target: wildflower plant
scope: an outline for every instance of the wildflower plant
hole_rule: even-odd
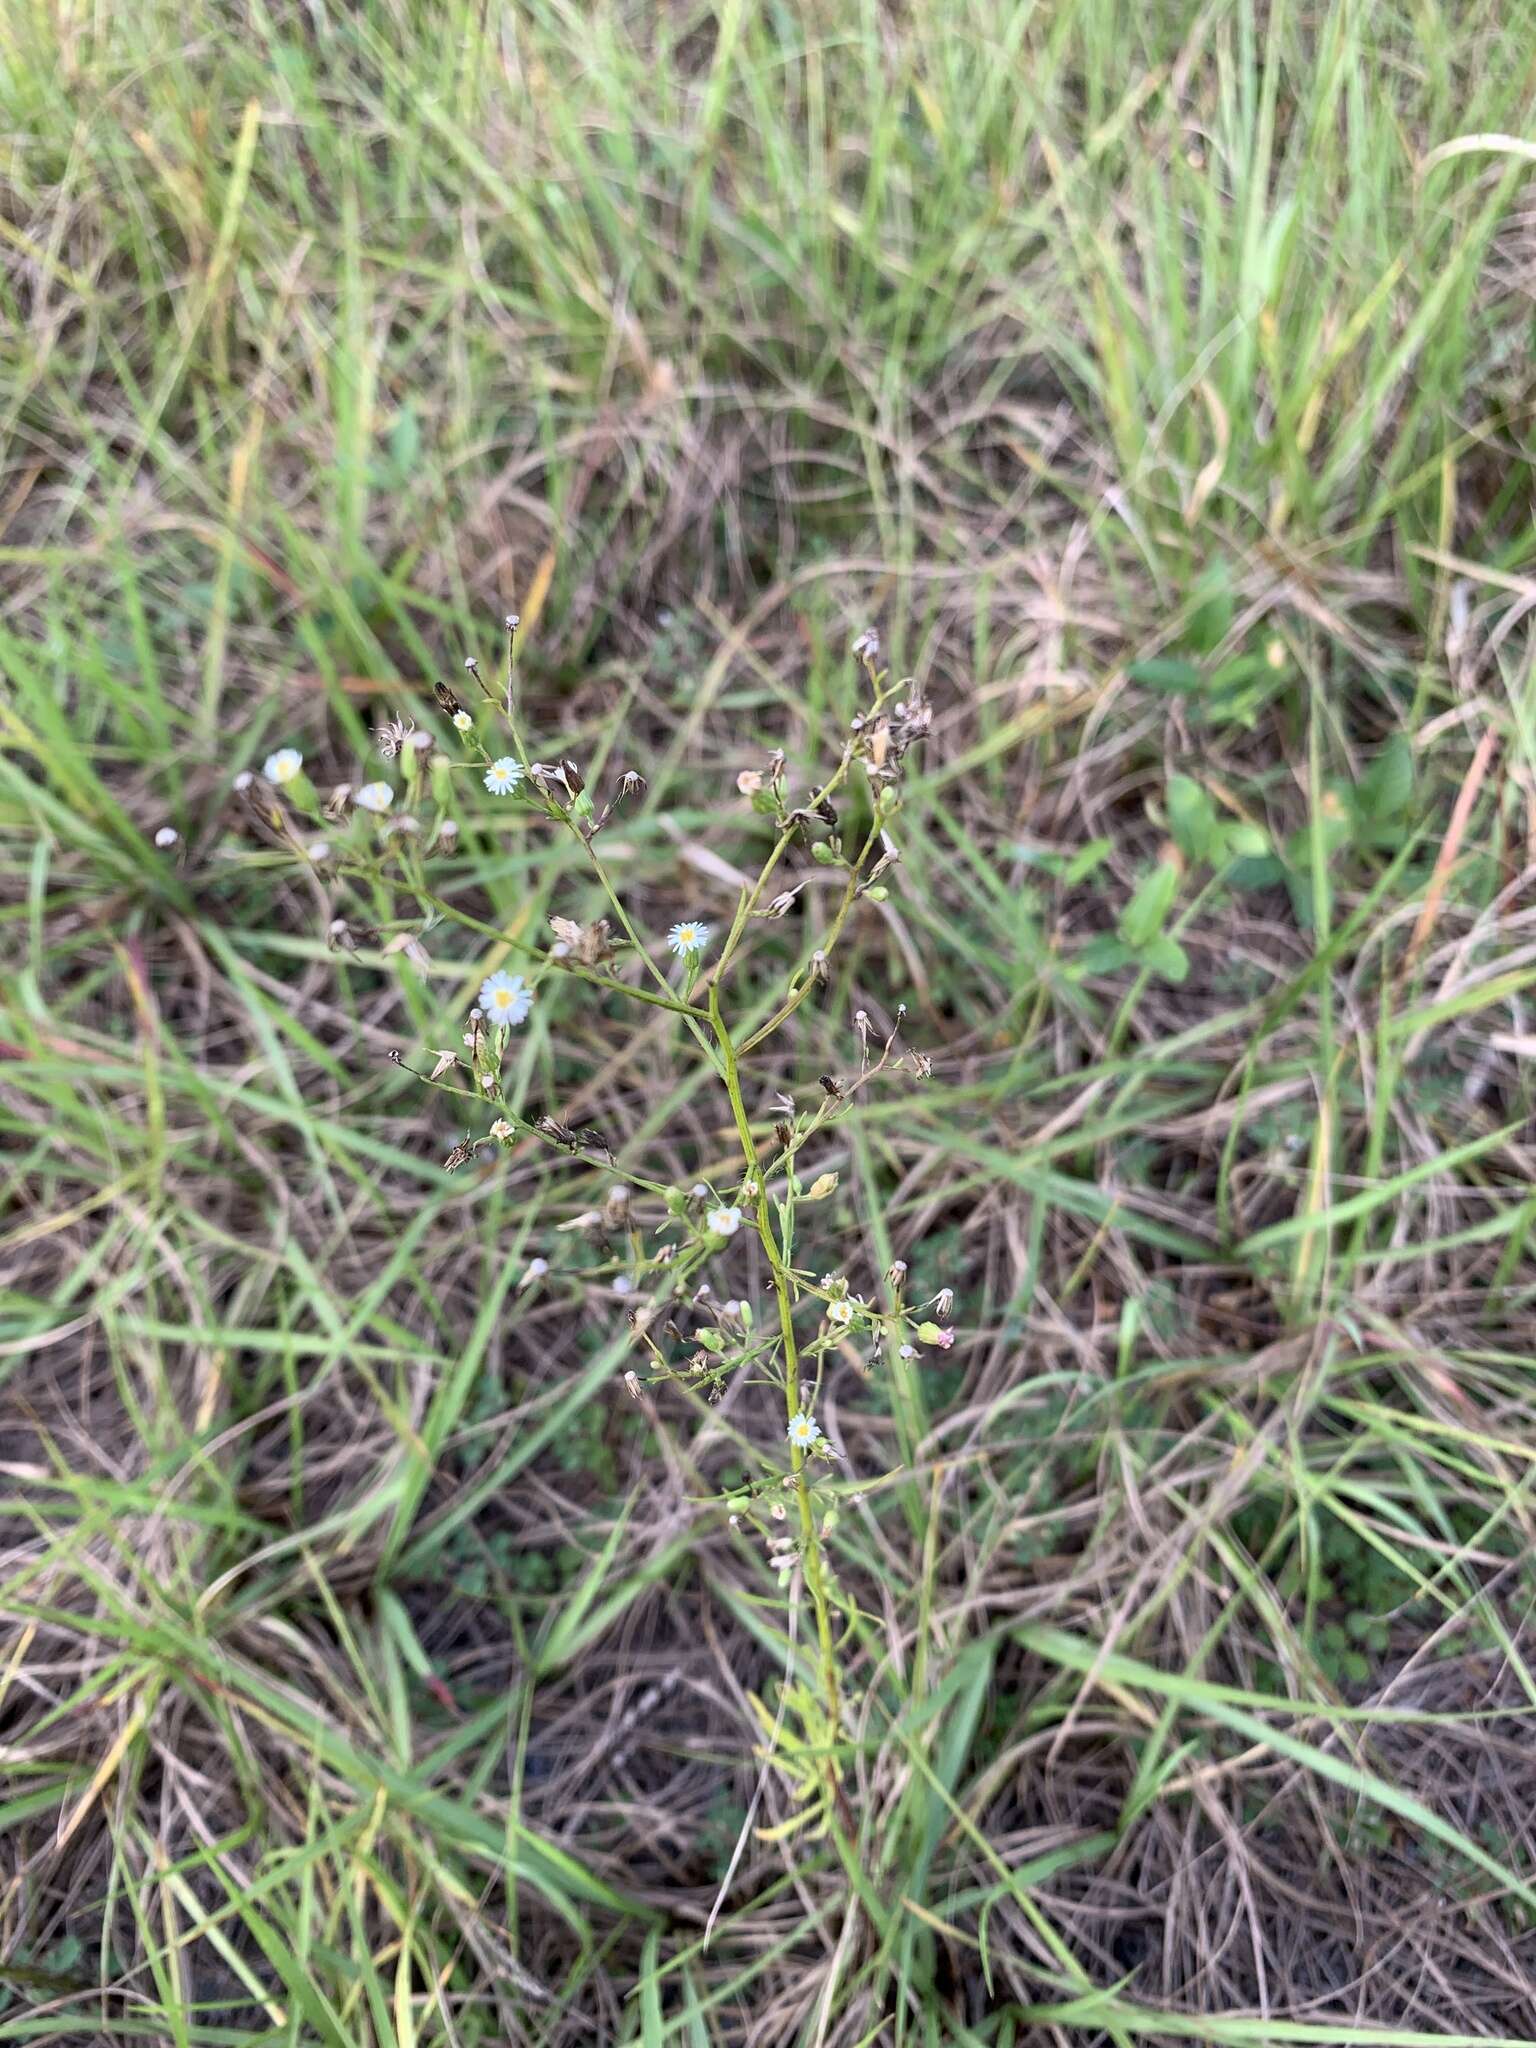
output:
[[[799,1011],[830,985],[830,963],[861,900],[882,901],[895,862],[905,760],[931,723],[921,689],[891,682],[872,631],[853,644],[863,702],[818,784],[794,791],[782,751],[737,776],[737,789],[761,824],[762,854],[723,931],[691,912],[648,935],[616,889],[601,855],[604,828],[646,785],[633,769],[597,794],[574,759],[538,759],[517,708],[516,615],[507,618],[505,671],[493,685],[473,657],[465,663],[472,709],[441,681],[433,697],[449,733],[444,747],[412,721],[396,718],[373,735],[381,755],[397,763],[402,789],[362,776],[321,799],[292,747],[270,755],[260,783],[242,779],[247,803],[299,862],[326,865],[330,946],[351,951],[364,939],[424,966],[428,937],[454,925],[490,950],[474,1006],[412,1070],[425,1085],[459,1097],[456,1129],[475,1119],[445,1160],[452,1171],[487,1149],[539,1144],[595,1167],[609,1183],[601,1204],[558,1226],[561,1233],[628,1248],[622,1271],[609,1273],[605,1298],[624,1302],[634,1357],[620,1384],[636,1400],[669,1383],[707,1404],[739,1381],[770,1390],[778,1425],[763,1428],[755,1473],[715,1504],[739,1539],[758,1539],[789,1600],[808,1598],[815,1624],[807,1671],[790,1679],[769,1745],[805,1803],[794,1825],[828,1825],[839,1811],[841,1759],[851,1734],[841,1651],[850,1610],[828,1544],[853,1481],[820,1416],[824,1379],[838,1356],[861,1371],[911,1372],[923,1346],[947,1347],[952,1334],[926,1313],[949,1298],[910,1302],[901,1261],[886,1272],[879,1306],[836,1271],[818,1274],[807,1262],[808,1215],[837,1188],[837,1173],[811,1168],[829,1129],[880,1076],[926,1076],[927,1057],[901,1043],[904,1007],[883,1030],[861,1009],[851,1022],[855,1072],[823,1076],[811,1101],[776,1083],[771,1050]],[[524,1108],[508,1055],[535,1008],[553,1018],[579,995],[578,982],[675,1017],[680,1048],[704,1064],[728,1106],[740,1156],[735,1172],[683,1188],[614,1153],[594,1130]],[[512,808],[574,840],[607,906],[601,918],[551,917],[552,941],[516,973],[501,965],[512,941],[435,886],[432,858],[456,846],[464,803],[494,829]],[[785,918],[817,868],[841,878],[828,911],[762,1022],[737,1021],[739,972],[762,928]],[[748,1298],[716,1299],[710,1275],[755,1240],[772,1300],[761,1319]],[[538,1255],[529,1264],[519,1289],[554,1284],[559,1261]],[[308,835],[323,820],[324,846]]]

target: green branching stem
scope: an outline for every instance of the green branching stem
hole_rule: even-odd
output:
[[[766,1187],[741,1090],[737,1052],[719,1007],[718,982],[709,991],[709,1017],[720,1052],[722,1072],[747,1168],[756,1180],[755,1221],[771,1273],[778,1310],[783,1352],[786,1422],[800,1412],[800,1362],[793,1322],[793,1283],[774,1230]],[[823,1689],[831,1738],[835,1739],[840,1723],[840,1689],[825,1566],[803,1451],[791,1443],[790,1459],[799,1516],[805,1576],[815,1615]],[[836,1785],[835,1761],[828,1757],[828,1783]]]

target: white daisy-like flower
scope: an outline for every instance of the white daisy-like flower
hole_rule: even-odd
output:
[[[721,1205],[709,1211],[705,1219],[706,1228],[711,1234],[723,1237],[733,1236],[742,1224],[742,1210],[738,1207]]]
[[[524,770],[520,762],[513,757],[503,756],[493,762],[483,778],[486,789],[493,795],[502,796],[515,792],[524,777]]]
[[[687,920],[674,924],[669,930],[667,942],[671,951],[679,957],[691,957],[700,954],[708,942],[711,934],[709,925],[697,920]]]
[[[802,1450],[811,1450],[822,1438],[822,1432],[811,1417],[802,1412],[793,1416],[789,1421],[786,1434],[790,1444]]]
[[[154,836],[154,843],[157,848],[168,849],[176,844],[179,836],[174,827],[164,826],[157,830]]]
[[[472,716],[467,710],[461,708],[454,713],[452,722],[456,730],[462,733],[472,730],[474,722]]]
[[[357,806],[374,813],[386,813],[393,801],[394,793],[390,785],[382,781],[374,781],[363,786],[356,791],[354,800]]]
[[[514,1129],[510,1122],[503,1118],[498,1118],[492,1124],[490,1133],[491,1137],[499,1141],[505,1142],[514,1136]]]
[[[276,751],[267,757],[262,772],[266,780],[274,786],[282,786],[293,781],[302,772],[303,762],[302,754],[296,748],[288,747]]]
[[[848,1327],[854,1319],[854,1306],[849,1300],[837,1300],[828,1304],[826,1312],[827,1320],[835,1326]]]
[[[518,1026],[528,1017],[534,995],[521,976],[501,970],[489,975],[482,984],[479,993],[479,1006],[493,1026]]]

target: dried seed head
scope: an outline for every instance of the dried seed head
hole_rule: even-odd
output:
[[[542,1257],[536,1256],[531,1259],[518,1284],[518,1292],[524,1291],[549,1272],[549,1262]]]
[[[471,656],[466,658],[463,665],[466,671],[478,675],[478,663],[475,657]]]
[[[380,755],[387,760],[392,760],[400,753],[406,741],[415,730],[413,722],[396,717],[373,729],[373,738]]]
[[[932,1305],[938,1318],[946,1321],[953,1312],[955,1297],[952,1289],[945,1287],[934,1298]]]
[[[600,918],[585,926],[565,917],[551,916],[549,921],[557,939],[551,953],[558,958],[574,957],[580,965],[593,966],[601,964],[610,957],[613,945],[612,930],[607,918]]]
[[[622,775],[619,786],[619,795],[621,799],[642,793],[647,786],[645,777],[635,770],[628,770]]]
[[[431,963],[429,954],[415,933],[401,932],[391,937],[381,949],[385,957],[401,953],[420,971],[429,971]]]
[[[783,918],[794,905],[799,891],[791,888],[775,896],[762,913],[765,918]]]
[[[765,785],[765,778],[759,770],[746,769],[739,772],[736,779],[736,786],[739,793],[749,797],[760,793]]]
[[[509,635],[515,634],[520,624],[520,613],[510,612],[504,617],[504,626]]]
[[[514,1136],[514,1127],[504,1118],[498,1118],[492,1123],[490,1135],[500,1142],[506,1142]]]
[[[456,849],[460,829],[456,820],[446,817],[439,820],[434,843],[437,849],[446,853],[451,853]]]
[[[781,1149],[786,1151],[792,1145],[794,1137],[793,1127],[789,1122],[782,1120],[775,1123],[775,1137]]]
[[[357,942],[346,920],[339,917],[332,920],[327,930],[327,945],[332,950],[355,951]]]
[[[641,1384],[638,1376],[632,1369],[625,1372],[623,1376],[623,1384],[631,1398],[638,1401],[641,1397]]]
[[[880,650],[880,642],[878,634],[873,628],[865,628],[853,641],[850,649],[853,658],[869,664],[878,658]]]
[[[442,1075],[457,1064],[457,1055],[451,1050],[428,1049],[434,1051],[434,1065],[428,1078],[435,1083]]]
[[[621,1229],[625,1225],[628,1215],[630,1200],[630,1189],[621,1182],[609,1189],[603,1205],[604,1221],[610,1229]]]
[[[824,950],[818,948],[812,955],[809,970],[812,979],[824,986],[829,978],[829,972],[827,956]]]
[[[254,774],[248,770],[242,770],[233,778],[232,787],[235,793],[243,795],[251,789],[255,779]]]

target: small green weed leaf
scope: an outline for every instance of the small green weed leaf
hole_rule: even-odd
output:
[[[1346,799],[1352,815],[1354,840],[1359,849],[1393,850],[1403,841],[1414,785],[1413,749],[1405,734],[1392,735]]]
[[[1112,842],[1107,838],[1098,838],[1091,841],[1077,852],[1066,865],[1062,874],[1063,881],[1069,886],[1075,886],[1090,878],[1102,865],[1112,850]]]
[[[1360,817],[1373,825],[1397,820],[1406,809],[1412,794],[1414,779],[1413,748],[1405,734],[1397,733],[1392,736],[1374,759],[1356,787],[1355,800]]]
[[[415,473],[419,460],[421,445],[420,420],[413,405],[404,405],[396,418],[388,439],[388,459],[396,478],[403,481]]]
[[[1199,579],[1195,588],[1195,604],[1185,636],[1185,645],[1197,653],[1211,653],[1231,629],[1234,610],[1230,573],[1224,560],[1210,566]]]
[[[1201,689],[1203,679],[1201,669],[1194,663],[1181,657],[1161,656],[1133,663],[1126,673],[1133,682],[1167,693],[1193,695]]]
[[[1238,860],[1264,860],[1272,855],[1272,841],[1262,826],[1241,821],[1226,827],[1225,840],[1229,854]]]
[[[1102,933],[1089,940],[1079,953],[1075,964],[1079,972],[1086,974],[1099,974],[1112,972],[1128,964],[1134,956],[1131,948],[1113,934]]]
[[[1169,777],[1166,794],[1168,820],[1172,837],[1185,857],[1192,862],[1202,862],[1216,858],[1221,834],[1214,802],[1207,791],[1191,777],[1177,773]]]
[[[1172,861],[1164,860],[1157,863],[1141,881],[1120,920],[1120,935],[1126,944],[1136,950],[1144,948],[1161,932],[1177,896],[1180,870]]]
[[[1160,934],[1147,945],[1143,954],[1145,965],[1165,981],[1174,985],[1180,985],[1187,979],[1190,965],[1187,953],[1181,944],[1170,935]]]
[[[1286,872],[1283,862],[1274,854],[1255,856],[1244,856],[1235,860],[1227,872],[1227,878],[1233,887],[1246,890],[1270,886],[1282,880]]]

